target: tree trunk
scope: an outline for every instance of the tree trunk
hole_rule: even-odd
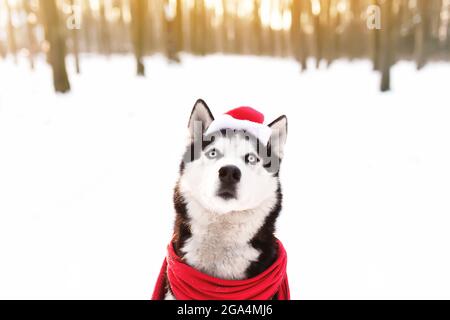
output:
[[[322,8],[319,9],[321,9],[319,13],[314,13],[313,11],[313,17],[314,33],[315,39],[316,59],[316,68],[319,68],[322,57],[323,45],[322,47],[323,42],[322,37],[323,39],[323,34],[321,24],[321,20]],[[317,0],[319,4],[321,2],[318,0]]]
[[[417,67],[418,71],[423,68],[426,62],[427,50],[427,44],[426,42],[428,34],[429,26],[429,19],[428,14],[431,0],[417,0],[418,17],[420,17],[420,20],[416,27],[415,34],[415,55]]]
[[[382,17],[382,23],[381,40],[382,50],[380,62],[381,74],[381,81],[380,90],[383,92],[390,90],[390,71],[392,63],[392,27],[393,23],[392,18],[392,1],[384,1],[381,7]]]
[[[227,9],[227,4],[226,0],[222,0],[223,14],[222,20],[223,18],[223,20],[221,28],[222,34],[222,50],[225,54],[226,53],[231,51],[231,47],[229,41],[229,30],[228,26],[230,17],[229,17]],[[193,37],[192,33],[193,27],[192,29],[193,24],[191,18],[191,43],[192,41],[192,37]]]
[[[195,54],[203,55],[207,54],[206,53],[204,38],[206,36],[205,7],[203,0],[194,0],[193,17],[192,25],[193,29],[192,28],[193,33],[191,34],[194,45],[194,50],[193,50]]]
[[[72,42],[72,50],[75,62],[76,73],[79,74],[80,72],[79,50],[79,41],[78,36],[79,30],[75,27],[74,27],[70,30]],[[75,15],[78,13],[74,12],[75,0],[70,0],[70,4],[72,8],[72,14]]]
[[[260,4],[260,0],[254,0],[254,4],[252,20],[253,42],[253,52],[257,55],[261,55],[262,53],[262,28],[258,10],[259,10]]]
[[[374,29],[370,31],[372,35],[372,54],[373,70],[377,71],[381,71],[380,67],[381,53],[381,47],[380,40],[382,31],[378,29],[374,28]],[[379,0],[372,0],[372,4],[378,6],[380,5]],[[382,22],[384,20],[382,15]]]
[[[93,35],[95,34],[95,25],[93,22],[93,18],[90,6],[90,4],[89,0],[83,0],[83,5],[84,9],[82,13],[83,15],[82,23],[83,23],[82,27],[84,44],[84,51],[87,52],[91,52],[92,48],[91,44],[92,42]]]
[[[336,31],[339,24],[339,14],[336,7],[332,6],[337,4],[334,1],[329,3],[327,15],[328,21],[328,36],[327,53],[326,57],[327,61],[327,67],[331,66],[334,60],[338,58],[338,50],[339,36]]]
[[[182,41],[181,38],[181,31],[180,26],[182,22],[182,13],[181,9],[182,3],[180,0],[177,0],[175,12],[165,12],[164,16],[164,20],[166,29],[166,54],[169,61],[176,62],[180,62],[179,53]],[[165,5],[169,7],[169,1],[165,0]]]
[[[100,19],[100,37],[101,49],[103,53],[109,56],[111,53],[110,35],[108,21],[107,23],[105,12],[105,6],[104,1],[100,1],[99,11]]]
[[[300,17],[299,24],[300,22],[299,37],[299,41],[300,49],[299,47],[300,57],[301,71],[306,71],[307,69],[307,61],[309,53],[308,48],[308,41],[307,36],[303,29],[303,20],[306,15],[307,17],[307,12],[309,11],[310,3],[309,1],[307,2],[300,0],[299,1]]]
[[[8,32],[8,43],[9,51],[12,55],[15,63],[17,64],[17,46],[15,34],[15,30],[12,21],[12,10],[8,1],[5,1],[7,11],[8,21],[8,26],[7,24]]]
[[[26,13],[27,21],[27,34],[28,38],[29,56],[30,67],[33,71],[35,67],[34,58],[34,57],[37,51],[37,47],[36,40],[34,33],[34,26],[35,20],[33,20],[33,14],[36,19],[35,13],[32,10],[30,4],[28,0],[23,0],[22,3],[24,9]]]
[[[4,59],[6,56],[6,49],[3,42],[0,39],[0,58]]]
[[[132,33],[134,52],[135,55],[137,68],[136,68],[138,76],[145,76],[145,67],[143,61],[143,57],[145,45],[144,33],[145,25],[145,18],[147,10],[147,0],[131,0],[130,5],[132,20],[131,29],[132,27]]]
[[[291,3],[291,25],[290,32],[291,42],[291,46],[294,58],[298,61],[300,61],[300,27],[301,29],[300,22],[300,13],[301,15],[300,6],[300,2],[297,0],[293,0]]]
[[[40,3],[44,20],[46,34],[46,38],[49,44],[48,59],[52,67],[53,75],[53,80],[55,91],[63,93],[70,91],[70,85],[67,73],[65,61],[66,51],[64,29],[61,24],[58,10],[56,0],[42,0]]]

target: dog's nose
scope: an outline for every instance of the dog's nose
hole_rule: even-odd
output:
[[[231,165],[226,166],[222,167],[219,170],[219,178],[221,182],[225,183],[234,184],[239,182],[241,178],[241,172],[239,168],[235,166]]]

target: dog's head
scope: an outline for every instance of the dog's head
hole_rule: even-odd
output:
[[[206,103],[202,100],[198,100],[194,106],[189,121],[189,143],[180,168],[179,188],[188,201],[196,201],[200,206],[209,211],[218,214],[224,214],[234,211],[254,210],[265,203],[275,203],[279,186],[279,179],[278,174],[282,157],[287,134],[287,118],[283,115],[267,126],[271,129],[269,141],[265,143],[249,132],[243,130],[223,129],[212,132],[206,132],[214,118]]]

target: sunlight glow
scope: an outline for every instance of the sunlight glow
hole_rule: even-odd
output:
[[[123,6],[122,9],[122,18],[124,22],[124,23],[128,24],[131,23],[131,14],[129,6]]]
[[[272,12],[271,19],[271,23],[270,25],[273,30],[282,30],[283,26],[283,22],[281,13],[278,11],[273,10]]]
[[[319,0],[311,0],[312,12],[316,16],[320,14],[321,10],[321,5]]]
[[[175,0],[168,0],[165,5],[164,7],[164,11],[166,19],[168,20],[172,20],[176,17],[177,7],[177,1]]]
[[[18,5],[19,0],[4,0],[7,1],[9,5],[11,8],[15,8],[19,6]]]
[[[259,15],[261,20],[262,25],[266,27],[270,25],[271,17],[271,1],[269,0],[261,0],[259,11]]]
[[[98,11],[100,7],[100,3],[99,1],[101,0],[89,0],[90,6],[92,10],[97,11]]]
[[[219,2],[222,2],[219,0],[205,0],[205,6],[206,8],[211,10],[215,9]]]
[[[237,11],[238,16],[241,18],[245,18],[251,16],[254,8],[253,7],[253,1],[251,0],[243,0],[238,2]]]
[[[290,30],[292,21],[292,16],[288,10],[285,10],[283,14],[283,29],[287,31]]]
[[[340,0],[337,5],[337,8],[338,12],[342,14],[343,13],[348,9],[348,5],[347,0]]]

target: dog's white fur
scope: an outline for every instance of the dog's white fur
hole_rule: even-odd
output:
[[[278,180],[263,167],[262,161],[253,165],[245,163],[244,156],[249,153],[257,154],[251,142],[245,140],[243,136],[237,135],[229,138],[222,137],[216,138],[215,142],[208,146],[198,159],[192,162],[186,163],[184,172],[180,179],[180,189],[188,202],[197,201],[202,209],[218,215],[223,215],[238,211],[255,210],[265,202],[274,197],[278,186]],[[230,199],[226,200],[217,196],[219,182],[218,172],[221,167],[231,165],[239,168],[242,175],[237,190],[237,195],[236,199]],[[206,155],[213,148],[219,151],[224,156],[219,159],[208,159]]]
[[[245,273],[251,262],[255,261],[259,256],[260,252],[251,246],[249,242],[263,224],[266,217],[275,204],[276,198],[267,198],[258,208],[241,211],[233,211],[226,214],[218,214],[204,209],[198,202],[194,200],[188,203],[188,213],[191,219],[191,229],[192,237],[187,241],[182,250],[185,254],[184,258],[188,264],[207,274],[224,279],[244,279]]]

